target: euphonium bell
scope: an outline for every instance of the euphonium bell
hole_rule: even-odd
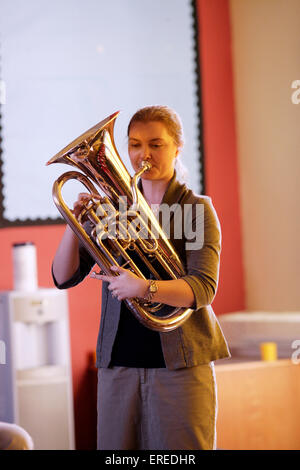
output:
[[[185,273],[182,263],[149,206],[137,186],[138,177],[151,168],[151,163],[143,162],[141,169],[131,178],[116,149],[113,134],[114,124],[119,112],[116,112],[93,127],[76,139],[47,162],[47,164],[60,162],[74,166],[83,172],[74,171],[66,172],[55,181],[53,187],[53,199],[59,211],[104,274],[114,275],[110,269],[111,265],[125,266],[141,278],[147,279],[147,275],[156,280],[168,280],[181,278]],[[142,324],[150,329],[162,332],[170,331],[180,326],[194,311],[189,308],[176,308],[157,303],[149,303],[139,297],[125,300],[129,309]],[[62,186],[71,179],[79,180],[92,195],[77,218],[62,198]],[[106,195],[101,195],[99,189]],[[148,273],[144,273],[146,267]]]

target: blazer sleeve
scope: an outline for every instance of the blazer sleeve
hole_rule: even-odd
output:
[[[54,275],[53,268],[53,262],[51,269],[53,281],[55,285],[58,289],[66,289],[74,287],[80,283],[89,273],[95,264],[94,260],[79,240],[79,266],[76,272],[72,275],[70,279],[69,279],[63,283],[58,283]],[[87,230],[90,230],[87,226]]]
[[[182,277],[190,286],[194,292],[195,302],[192,308],[197,310],[212,303],[217,291],[219,275],[219,271],[221,247],[221,230],[219,221],[215,210],[212,203],[211,198],[207,197],[199,200],[196,204],[200,204],[197,209],[195,204],[192,205],[191,226],[194,237],[187,241],[185,237],[186,268],[187,274]]]

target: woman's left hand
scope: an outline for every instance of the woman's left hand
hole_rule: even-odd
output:
[[[111,266],[111,270],[116,273],[120,273],[117,276],[113,275],[112,276],[99,274],[92,272],[90,275],[92,278],[101,280],[105,282],[109,282],[108,288],[111,292],[113,296],[121,300],[128,298],[140,297],[141,298],[145,296],[148,286],[147,280],[139,278],[139,277],[129,270],[118,266]]]

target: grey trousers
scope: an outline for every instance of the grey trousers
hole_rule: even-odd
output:
[[[210,450],[215,449],[217,403],[214,365],[212,363],[173,371],[164,368],[158,369],[130,368],[122,367],[102,368],[98,370],[98,428],[97,446],[99,450]]]

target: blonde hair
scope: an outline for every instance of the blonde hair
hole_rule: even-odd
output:
[[[182,148],[184,144],[184,140],[182,124],[180,119],[177,113],[173,110],[167,106],[157,105],[149,106],[139,109],[132,117],[130,121],[128,127],[127,134],[129,137],[130,128],[133,123],[138,122],[147,123],[153,121],[157,121],[162,122],[165,126],[168,132],[173,139],[177,147]]]
[[[132,117],[128,125],[127,136],[129,137],[130,128],[134,123],[139,122],[146,123],[156,121],[160,122],[164,124],[169,134],[173,139],[176,146],[181,150],[184,145],[184,136],[182,124],[181,120],[179,116],[174,110],[167,106],[163,105],[152,105],[154,106],[149,106],[139,109]],[[175,167],[178,179],[185,181],[187,178],[187,169],[183,165],[178,155],[175,161]]]

